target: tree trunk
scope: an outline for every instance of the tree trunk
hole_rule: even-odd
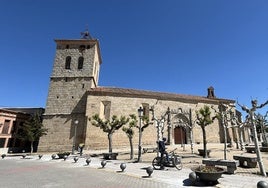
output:
[[[203,138],[203,145],[204,153],[203,158],[207,158],[208,157],[207,154],[207,148],[206,143],[207,145],[206,140],[206,134],[205,127],[204,126],[200,127],[202,128]]]
[[[32,155],[33,151],[33,143],[35,142],[31,141],[31,150],[30,152]]]
[[[129,137],[130,149],[130,160],[132,160],[134,158],[133,147],[132,137]]]
[[[265,167],[263,163],[261,154],[260,149],[258,144],[258,140],[257,136],[256,127],[255,123],[254,114],[251,110],[250,112],[250,117],[253,128],[253,134],[255,147],[256,151],[257,159],[261,174],[266,177],[267,176],[266,174]]]
[[[244,143],[243,136],[242,131],[243,133],[243,128],[241,127],[238,128],[239,133],[240,147],[241,150],[244,150]]]
[[[108,133],[109,149],[109,153],[112,153],[112,136],[113,134],[112,133]]]
[[[227,150],[227,129],[226,131],[227,127],[224,125],[223,124],[224,132],[224,160],[228,159],[227,158],[226,154]]]

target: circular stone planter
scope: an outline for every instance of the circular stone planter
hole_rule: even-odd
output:
[[[213,166],[200,166],[194,169],[192,169],[196,174],[196,175],[199,179],[201,181],[215,183],[217,183],[217,181],[222,175],[225,171],[223,168],[221,168]]]
[[[67,156],[67,158],[70,154],[70,152],[60,152],[62,153],[57,153],[59,159],[64,159],[64,156]]]

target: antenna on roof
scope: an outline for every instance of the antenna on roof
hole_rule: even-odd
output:
[[[84,39],[92,39],[91,35],[90,34],[88,29],[88,25],[86,23],[86,28],[84,32],[81,32],[81,38]]]

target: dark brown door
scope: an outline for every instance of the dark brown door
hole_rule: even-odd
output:
[[[186,144],[186,134],[183,128],[179,127],[176,127],[174,130],[174,134],[175,144]]]

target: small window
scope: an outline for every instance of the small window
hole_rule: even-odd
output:
[[[65,65],[65,69],[71,69],[71,56],[67,56],[66,58]]]
[[[81,55],[78,60],[78,69],[83,69],[83,65],[84,59]]]
[[[144,116],[148,117],[148,119],[150,114],[149,113],[149,104],[147,103],[142,103],[143,111]]]
[[[79,52],[83,53],[86,48],[86,46],[84,45],[80,45],[79,50]]]
[[[66,49],[69,49],[69,45],[66,45]]]
[[[111,101],[102,101],[101,106],[101,114],[100,112],[101,117],[106,119],[107,121],[110,117],[111,107]]]
[[[9,134],[9,130],[10,124],[11,121],[9,120],[5,120],[4,125],[2,129],[2,134]]]

